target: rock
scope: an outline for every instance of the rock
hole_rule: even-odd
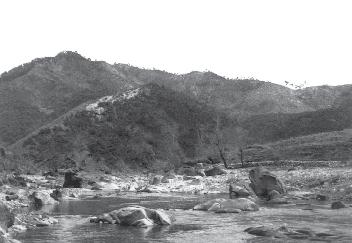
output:
[[[89,189],[96,191],[104,189],[103,188],[103,186],[99,184],[94,182],[91,186],[93,186]]]
[[[220,168],[221,167],[215,166],[214,167],[208,170],[207,170],[204,172],[206,176],[215,176],[225,174],[227,174],[227,172]]]
[[[83,179],[77,176],[77,173],[76,173],[72,171],[69,171],[65,172],[65,179],[64,181],[63,188],[82,188],[82,185]]]
[[[57,201],[53,199],[48,191],[35,191],[28,197],[31,204],[34,208],[38,209],[42,207],[43,205],[56,204],[57,202]]]
[[[217,157],[213,156],[210,156],[206,159],[208,159],[208,162],[209,160],[211,164],[220,164],[221,163],[221,159]]]
[[[196,169],[196,175],[199,176],[205,177],[206,176],[205,171],[204,169]]]
[[[174,172],[172,171],[167,173],[163,176],[163,180],[166,179],[164,180],[176,179],[177,178]]]
[[[219,199],[215,199],[209,200],[203,203],[199,204],[198,203],[195,207],[194,205],[193,211],[194,210],[206,211],[213,206],[213,204],[218,203],[219,203],[224,200],[225,200],[227,199],[220,198]]]
[[[63,192],[59,189],[55,189],[51,194],[50,192],[50,195],[53,199],[57,201],[61,201],[63,196],[62,193]]]
[[[8,227],[10,227],[14,224],[15,220],[15,215],[10,210],[4,203],[0,202],[0,227],[6,231],[7,231]]]
[[[269,193],[274,190],[278,192],[279,194],[283,194],[287,192],[286,191],[284,187],[284,185],[279,178],[277,178],[274,174],[270,172],[266,169],[262,167],[257,167],[249,171],[249,178],[251,182],[250,185],[254,192],[257,196],[262,197],[269,199]]]
[[[201,180],[199,179],[193,179],[190,183],[190,185],[201,185]]]
[[[229,199],[225,199],[221,198],[220,199],[216,199],[210,200],[204,203],[196,205],[193,209],[194,210],[210,211],[231,212],[237,212],[237,210],[246,211],[258,211],[259,207],[252,201],[246,198]]]
[[[331,209],[339,209],[347,207],[346,206],[343,202],[339,201],[335,201],[337,202],[333,202],[331,205]]]
[[[58,222],[58,220],[52,217],[43,217],[41,218],[35,218],[35,225],[38,227],[44,227],[49,226],[53,224],[57,224]]]
[[[6,201],[10,201],[15,200],[19,198],[19,196],[15,194],[16,195],[7,195],[5,198]]]
[[[241,210],[239,209],[231,209],[223,208],[225,209],[220,208],[214,212],[217,213],[241,213]]]
[[[8,175],[6,178],[9,184],[11,184],[13,186],[27,187],[27,183],[24,177],[21,176],[17,174],[12,174],[14,175]]]
[[[257,236],[266,237],[270,237],[270,239],[284,239],[286,240],[276,241],[275,242],[295,242],[298,240],[308,240],[309,242],[314,241],[335,242],[336,238],[333,234],[321,232],[322,233],[316,233],[309,228],[299,229],[291,229],[286,226],[282,226],[278,228],[271,227],[267,226],[259,226],[255,227],[251,227],[244,230],[246,232],[253,235]],[[295,240],[296,241],[291,241],[291,239]],[[333,236],[334,238],[328,238]]]
[[[161,183],[163,177],[160,175],[155,175],[151,181],[150,184],[153,185],[157,185]]]
[[[120,224],[123,225],[133,225],[136,221],[147,218],[147,215],[145,209],[141,207],[135,207],[131,206],[129,207],[121,208],[121,209],[110,212],[110,216]]]
[[[251,196],[251,193],[245,188],[234,184],[230,184],[229,189],[230,200],[231,199],[235,198],[239,198],[243,197],[245,198]]]
[[[194,167],[183,167],[185,168],[181,168],[179,172],[181,173],[179,174],[183,174],[187,176],[195,176],[197,175],[196,170]]]
[[[140,206],[131,206],[112,211],[108,214],[104,214],[100,216],[90,219],[90,222],[96,222],[94,223],[104,222],[111,223],[109,224],[115,223],[128,226],[133,226],[146,227],[156,225],[170,225],[172,222],[172,220],[164,211],[145,208]]]
[[[132,226],[143,227],[147,227],[154,226],[154,222],[148,218],[144,218],[136,221],[132,224],[130,225]]]
[[[56,171],[47,171],[49,172],[44,172],[42,175],[46,177],[48,176],[53,177],[57,177],[58,176],[58,172]]]
[[[281,197],[281,194],[277,191],[275,190],[273,190],[269,192],[268,195],[268,200],[273,200]]]
[[[328,200],[328,196],[320,194],[317,194],[316,196],[316,200],[323,201],[324,201]]]
[[[183,180],[188,181],[186,180],[191,180],[198,179],[196,177],[184,175],[183,178]]]
[[[172,220],[170,216],[166,214],[163,210],[154,210],[146,209],[148,217],[152,219],[156,224],[161,225],[171,225],[173,220]],[[150,215],[150,211],[152,211],[151,213]]]
[[[12,231],[17,232],[23,232],[27,230],[27,227],[23,225],[15,224],[17,225],[13,225],[11,228]]]
[[[90,220],[91,223],[103,223],[114,224],[116,222],[112,217],[111,215],[106,213],[107,214],[104,214],[100,216],[92,218]]]
[[[196,169],[204,169],[204,164],[202,163],[198,163],[194,166],[195,168]]]
[[[170,182],[170,178],[169,180],[168,178],[164,176],[161,180],[161,183],[169,183]]]
[[[4,192],[6,193],[4,194],[9,195],[13,195],[17,194],[13,191],[8,190]]]
[[[137,193],[138,192],[152,193],[152,190],[147,186],[143,187],[141,187],[136,189]]]
[[[265,236],[269,237],[276,236],[277,234],[276,230],[274,228],[265,226],[259,226],[257,227],[251,227],[244,230],[246,232],[253,235],[260,236]]]
[[[112,182],[112,178],[109,176],[102,176],[98,179],[102,182],[111,183]]]

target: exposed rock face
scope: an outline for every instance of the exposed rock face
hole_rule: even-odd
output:
[[[266,169],[262,167],[256,167],[249,172],[250,186],[253,190],[257,196],[262,197],[269,199],[270,199],[269,195],[271,191],[276,190],[279,194],[283,194],[287,192],[286,191],[284,185],[279,178],[277,178],[274,174],[270,172]]]
[[[82,182],[83,182],[82,178],[78,177],[76,172],[68,171],[66,172],[65,173],[65,178],[63,186],[65,188],[82,188]]]
[[[1,202],[0,203],[0,227],[6,231],[7,231],[7,228],[12,226],[13,225],[15,220],[15,216],[6,205]]]
[[[226,174],[226,171],[225,171],[219,167],[218,166],[214,166],[214,167],[208,170],[207,170],[204,172],[206,176],[214,176]]]
[[[194,210],[208,211],[212,211],[220,213],[237,213],[241,211],[258,211],[259,207],[252,201],[246,198],[228,199],[218,198],[220,199],[216,199],[210,200],[204,203],[196,205],[193,209]]]
[[[131,226],[146,227],[156,225],[169,225],[172,223],[172,219],[166,213],[161,210],[157,210],[145,208],[140,206],[130,206],[128,207],[122,208],[111,212],[91,219],[90,221],[96,223],[107,223],[114,224],[114,223],[122,225]]]

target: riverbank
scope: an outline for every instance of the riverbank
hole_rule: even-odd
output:
[[[81,171],[77,175],[82,181],[82,188],[62,188],[64,181],[64,174],[28,175],[2,175],[0,191],[0,201],[14,213],[14,219],[8,230],[9,234],[35,227],[42,227],[57,223],[57,220],[44,211],[38,210],[41,205],[55,205],[64,200],[75,200],[104,197],[115,197],[122,192],[167,193],[212,194],[221,193],[228,193],[230,184],[249,184],[248,172],[251,168],[231,169],[219,168],[225,173],[213,176],[191,176],[169,173],[161,175],[149,173],[138,173],[126,175],[120,173],[116,174],[100,174]],[[347,205],[352,202],[352,167],[348,166],[341,167],[337,166],[305,168],[301,167],[268,167],[269,170],[282,180],[289,195],[295,195],[304,200],[323,200],[327,202],[342,201]]]

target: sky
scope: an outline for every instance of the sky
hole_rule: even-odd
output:
[[[352,0],[244,0],[240,1],[234,0],[128,0],[123,1],[115,0],[0,0],[0,6],[0,73],[38,57],[53,56],[64,50],[76,51],[82,55],[93,60],[103,60],[109,63],[126,63],[140,67],[160,69],[175,73],[186,73],[192,71],[204,71],[208,70],[229,78],[253,78],[282,84],[286,81],[307,86],[352,84]]]

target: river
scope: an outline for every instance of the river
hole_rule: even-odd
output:
[[[211,212],[194,211],[190,209],[195,205],[214,197],[227,197],[227,195],[214,195],[210,196],[167,194],[146,194],[124,193],[115,197],[66,201],[53,207],[43,208],[59,219],[59,223],[52,226],[34,229],[18,234],[15,238],[23,242],[54,242],[58,243],[77,242],[94,242],[105,243],[118,242],[188,242],[192,243],[223,242],[273,242],[273,240],[249,235],[243,231],[250,226],[269,225],[278,226],[286,225],[290,227],[309,228],[317,232],[329,233],[335,235],[326,242],[352,242],[352,208],[332,210],[325,205],[317,205],[311,210],[305,210],[306,205],[261,206],[259,212],[246,212],[239,214],[218,214]],[[89,217],[111,211],[132,204],[136,204],[156,209],[160,208],[168,210],[167,212],[176,218],[176,222],[170,226],[160,226],[149,228],[140,228],[115,225],[89,223]]]

